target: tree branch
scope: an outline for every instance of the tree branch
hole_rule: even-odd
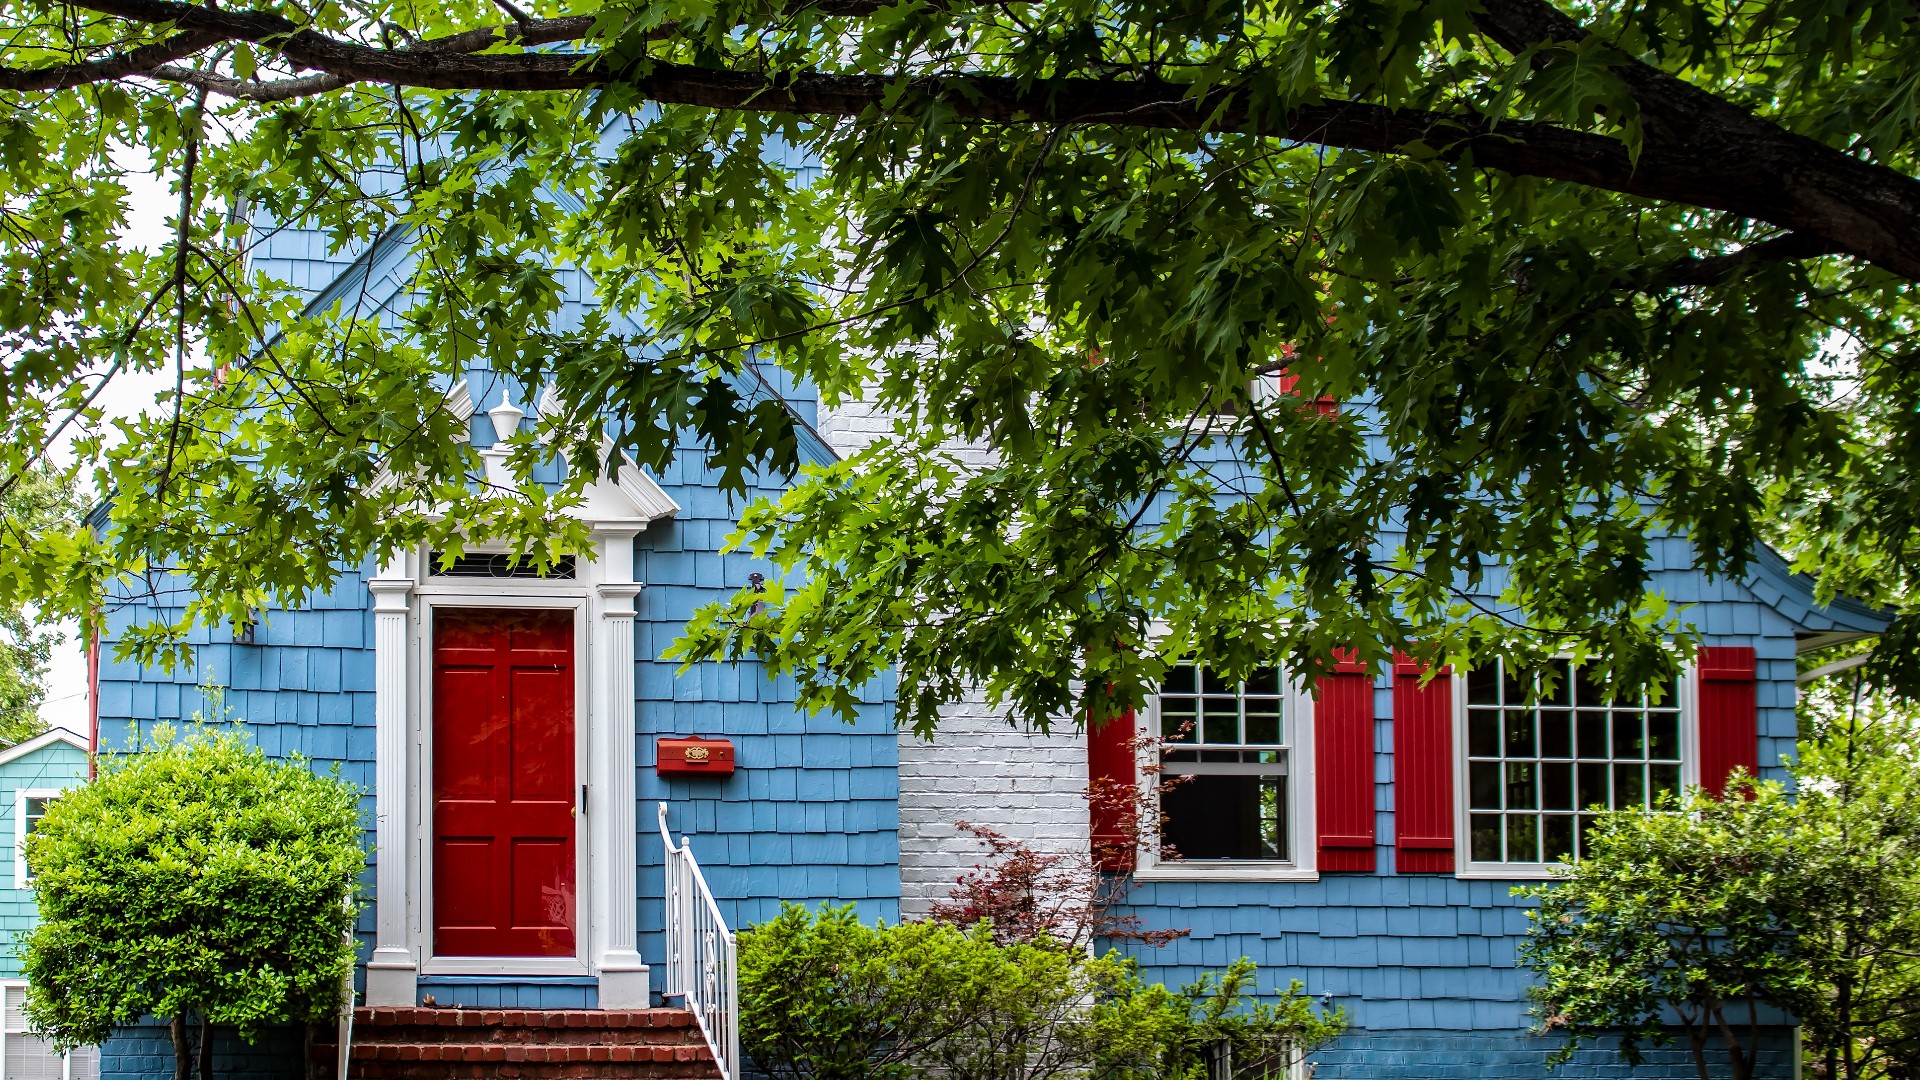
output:
[[[23,91],[45,91],[119,79],[152,71],[161,66],[188,56],[226,40],[227,35],[217,30],[204,29],[179,33],[163,41],[138,47],[125,53],[88,61],[42,68],[20,68],[0,67],[0,90]]]
[[[486,28],[402,49],[375,48],[317,33],[272,12],[207,8],[164,0],[85,0],[84,6],[108,15],[266,44],[294,64],[323,73],[292,83],[247,84],[169,68],[160,77],[235,96],[277,101],[363,81],[442,90],[568,91],[621,83],[656,103],[844,118],[907,109],[936,100],[962,119],[993,123],[1047,123],[1243,133],[1366,152],[1399,153],[1422,147],[1455,162],[1729,213],[1828,241],[1833,252],[1858,257],[1912,280],[1920,280],[1920,181],[1780,128],[1656,69],[1630,73],[1666,103],[1713,102],[1695,140],[1649,139],[1636,160],[1620,139],[1549,124],[1397,109],[1361,102],[1300,106],[1286,113],[1251,106],[1229,81],[1199,96],[1190,86],[1154,78],[1120,79],[1069,77],[1030,80],[966,73],[907,78],[882,75],[724,70],[640,59],[620,68],[601,53],[469,54],[498,42],[540,43],[580,38],[591,30],[589,17],[536,21],[517,28]],[[1537,0],[1487,0],[1487,20],[1504,40],[1518,43],[1530,34],[1584,33],[1572,21]],[[877,0],[828,0],[813,7],[830,16],[875,10]]]

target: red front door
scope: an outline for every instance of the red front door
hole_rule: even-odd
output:
[[[574,618],[570,610],[436,609],[433,622],[433,883],[434,954],[440,956],[574,956],[576,951],[575,736]]]

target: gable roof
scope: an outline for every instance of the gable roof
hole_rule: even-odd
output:
[[[0,766],[11,762],[58,743],[64,743],[83,752],[91,752],[88,743],[81,736],[61,728],[52,728],[46,732],[0,751]]]
[[[381,235],[330,281],[315,292],[302,313],[312,316],[359,293],[367,315],[388,308],[405,288],[400,272],[412,250],[414,231],[396,226]],[[776,401],[794,423],[800,457],[811,464],[824,465],[840,460],[840,456],[817,430],[769,380],[751,356],[739,371],[725,373],[726,382],[749,403]],[[648,329],[626,314],[616,320],[635,334],[645,334]],[[555,201],[576,211],[582,205],[568,193],[554,192]]]

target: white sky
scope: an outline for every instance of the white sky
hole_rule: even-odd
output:
[[[89,709],[86,664],[74,624],[60,624],[66,638],[54,648],[48,675],[48,694],[39,711],[50,726],[65,728],[83,736],[88,735]],[[131,173],[127,179],[130,194],[128,241],[136,246],[155,250],[165,242],[168,218],[177,209],[177,195],[169,191],[168,180],[148,173]],[[171,373],[163,372],[120,374],[101,395],[100,403],[109,416],[133,416],[153,405],[160,390],[171,387]],[[68,446],[56,446],[56,455],[68,452]]]

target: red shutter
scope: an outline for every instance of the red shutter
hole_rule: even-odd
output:
[[[1424,665],[1403,654],[1396,657],[1393,692],[1394,778],[1396,868],[1399,873],[1442,872],[1454,872],[1454,788],[1451,673],[1447,668],[1423,686]]]
[[[1318,843],[1318,871],[1373,871],[1376,867],[1374,851],[1374,734],[1373,679],[1369,665],[1350,661],[1351,651],[1339,650],[1334,668],[1317,680],[1314,722],[1314,780]]]
[[[1137,804],[1132,794],[1138,782],[1135,744],[1136,722],[1134,710],[1127,710],[1115,718],[1088,724],[1088,741],[1090,836],[1095,863],[1102,871],[1129,872],[1135,868],[1137,835],[1136,823],[1130,820]]]
[[[1758,772],[1756,676],[1756,654],[1752,647],[1701,647],[1696,660],[1698,687],[1699,774],[1701,785],[1716,797],[1723,795],[1729,775],[1737,768],[1745,768],[1750,775]]]
[[[1300,377],[1283,368],[1276,376],[1278,393],[1283,396],[1296,396],[1296,388]],[[1337,400],[1329,395],[1323,395],[1314,401],[1314,409],[1320,417],[1331,417],[1339,414],[1339,406]]]

